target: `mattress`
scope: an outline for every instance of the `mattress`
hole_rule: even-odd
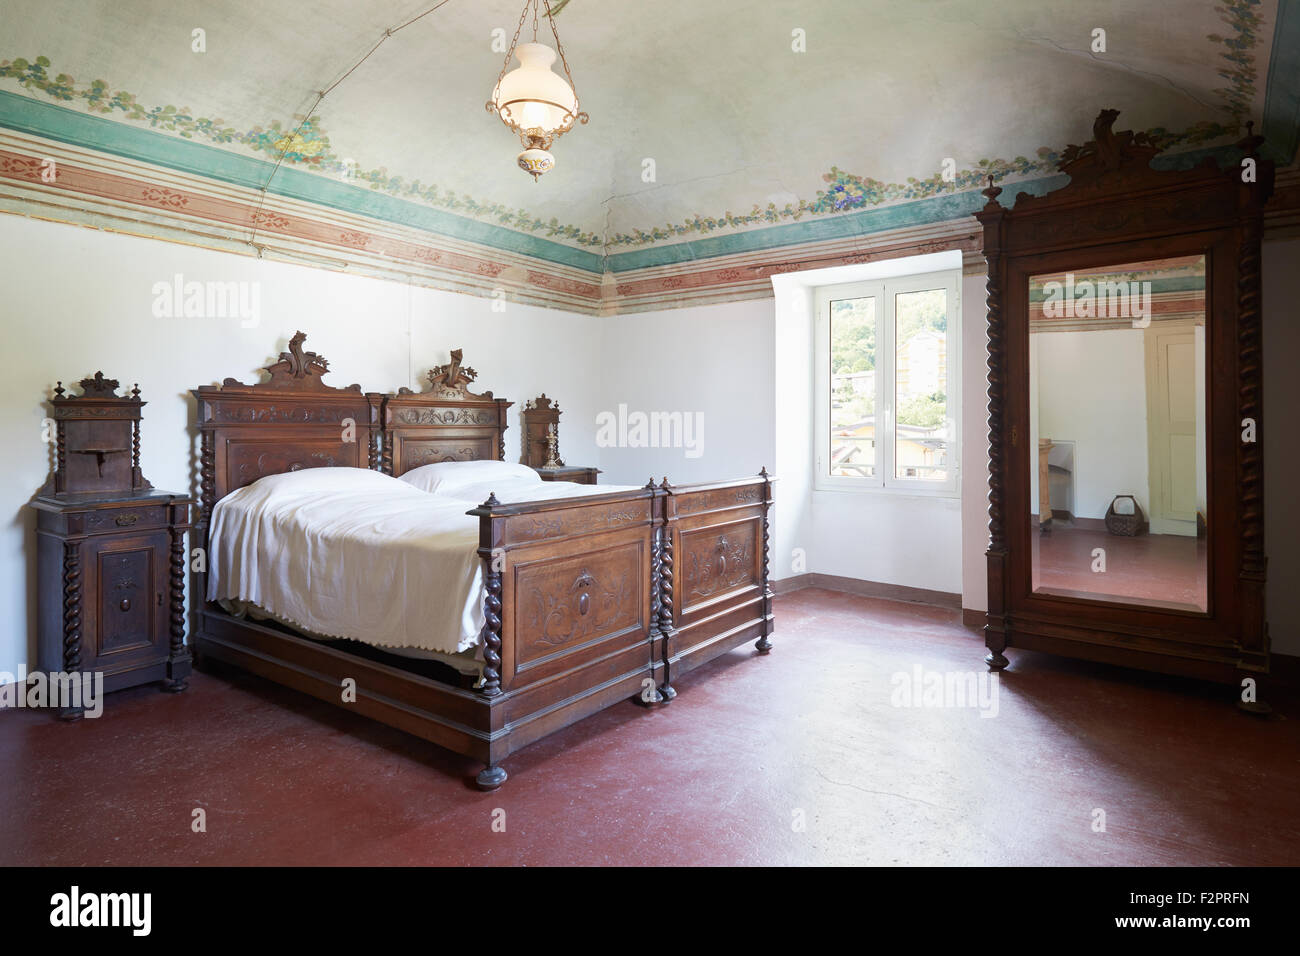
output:
[[[317,468],[265,477],[224,497],[214,508],[209,533],[208,601],[227,602],[246,613],[250,606],[311,637],[355,640],[398,654],[476,655],[483,622],[482,560],[477,553],[479,520],[465,513],[492,493],[503,503],[608,493],[622,488],[543,482],[519,474],[456,485],[454,492],[426,492],[403,480],[359,468]]]

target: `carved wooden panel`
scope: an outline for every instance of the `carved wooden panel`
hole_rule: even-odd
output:
[[[494,458],[495,437],[470,437],[431,439],[398,437],[396,441],[395,464],[395,475],[400,475],[412,469],[432,463],[462,461],[490,460]]]
[[[615,502],[599,506],[586,506],[554,511],[508,517],[505,523],[504,542],[510,545],[576,534],[613,530],[650,522],[650,500],[642,500]]]
[[[336,440],[294,441],[265,439],[253,440],[230,439],[226,446],[226,487],[228,491],[237,490],[265,476],[319,467],[360,466],[358,444],[343,442],[341,437]]]
[[[319,402],[298,404],[294,403],[241,403],[229,401],[213,407],[210,417],[211,422],[227,424],[337,424],[341,427],[345,420],[351,419],[360,431],[367,419],[368,412],[365,404],[324,404]]]
[[[393,409],[392,422],[396,425],[495,425],[499,416],[495,408],[437,408],[399,407]]]
[[[761,520],[753,519],[747,521],[683,532],[677,563],[681,580],[683,611],[689,610],[692,605],[713,599],[742,587],[757,586],[761,583]]]
[[[167,541],[167,532],[159,532],[146,538],[137,537],[127,540],[106,538],[92,553],[93,579],[89,582],[97,610],[94,616],[95,641],[90,658],[98,667],[107,664],[106,658],[151,647],[158,638],[158,616],[164,612],[159,599],[164,594],[162,561]]]
[[[567,648],[576,648],[594,639],[643,628],[642,614],[645,577],[649,574],[642,542],[635,541],[594,554],[579,555],[573,558],[523,564],[515,568],[514,595],[517,667]]]
[[[676,511],[678,515],[693,514],[718,509],[760,503],[764,498],[764,485],[760,482],[753,484],[702,492],[682,496],[676,499]]]
[[[1104,202],[1072,209],[1068,215],[1047,215],[1027,218],[1010,237],[1006,250],[1013,252],[1034,252],[1044,248],[1077,243],[1115,234],[1129,234],[1160,230],[1171,231],[1187,224],[1193,227],[1216,220],[1231,222],[1237,213],[1235,198],[1231,193],[1222,192],[1216,195],[1189,195],[1177,193],[1141,202]]]

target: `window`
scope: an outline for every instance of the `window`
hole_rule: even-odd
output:
[[[956,496],[958,488],[959,333],[958,273],[947,272],[879,281],[827,286],[816,290],[816,487],[823,490],[888,490]]]

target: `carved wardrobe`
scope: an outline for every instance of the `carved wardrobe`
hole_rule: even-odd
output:
[[[979,216],[988,266],[989,504],[987,663],[993,670],[1008,666],[1007,648],[1024,648],[1234,684],[1267,673],[1262,435],[1260,250],[1263,208],[1273,188],[1273,165],[1257,155],[1262,139],[1248,133],[1224,164],[1211,157],[1185,169],[1158,158],[1161,144],[1143,133],[1113,131],[1116,110],[1099,114],[1092,141],[1067,148],[1058,167],[1071,178],[1066,186],[1041,196],[1020,194],[1007,206],[991,181]]]

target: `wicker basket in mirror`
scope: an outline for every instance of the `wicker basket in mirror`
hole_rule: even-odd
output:
[[[1145,516],[1141,507],[1132,495],[1118,495],[1112,500],[1105,517],[1105,524],[1108,531],[1113,534],[1123,536],[1137,536],[1146,530]]]

